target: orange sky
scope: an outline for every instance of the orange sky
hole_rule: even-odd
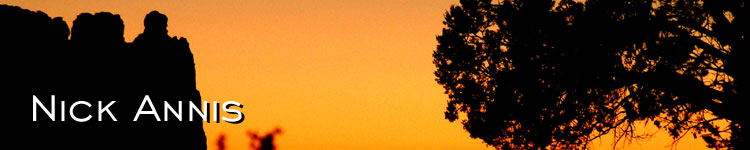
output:
[[[268,131],[278,126],[284,129],[284,134],[278,137],[276,142],[279,150],[320,149],[488,149],[480,140],[471,139],[458,123],[451,123],[444,119],[447,96],[434,80],[432,59],[431,55],[437,44],[435,37],[441,30],[444,11],[458,0],[368,0],[364,1],[346,0],[219,0],[215,1],[173,0],[167,1],[157,0],[112,1],[92,0],[60,1],[34,0],[12,0],[1,2],[33,10],[42,10],[52,17],[61,16],[70,26],[78,13],[107,11],[120,14],[125,24],[125,39],[130,43],[143,29],[142,22],[145,15],[152,10],[157,10],[169,17],[169,35],[186,37],[195,56],[198,88],[206,101],[238,101],[244,105],[243,113],[248,116],[242,124],[204,124],[210,150],[214,150],[217,137],[221,132],[227,134],[228,150],[248,149],[246,130]],[[625,149],[666,149],[671,140],[664,131],[653,139],[629,145]],[[686,136],[675,149],[706,149],[703,141]],[[610,149],[611,137],[594,143],[596,149]]]

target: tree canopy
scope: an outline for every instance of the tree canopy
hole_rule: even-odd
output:
[[[471,136],[499,149],[586,149],[588,143],[604,134],[613,133],[620,138],[637,138],[633,126],[635,122],[648,122],[669,133],[676,141],[686,135],[702,138],[710,148],[746,149],[743,139],[748,132],[744,132],[748,110],[743,104],[747,99],[747,70],[748,59],[747,42],[744,37],[748,26],[746,0],[590,0],[586,1],[554,0],[460,0],[460,4],[452,6],[445,14],[444,29],[437,37],[438,45],[433,54],[436,80],[444,89],[449,98],[445,118],[452,122],[459,120]],[[718,121],[728,122],[722,125]]]

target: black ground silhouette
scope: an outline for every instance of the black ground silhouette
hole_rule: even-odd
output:
[[[533,1],[529,0],[461,0],[459,5],[452,6],[445,14],[444,28],[437,38],[439,44],[433,54],[437,80],[444,88],[449,97],[445,118],[451,121],[460,120],[471,136],[500,149],[585,149],[588,143],[603,134],[615,133],[618,138],[638,139],[632,127],[640,121],[652,124],[669,133],[676,140],[684,136],[701,138],[712,148],[748,149],[745,138],[747,137],[748,93],[747,65],[749,60],[746,34],[748,27],[747,0],[588,0],[584,1],[562,0]],[[729,125],[718,126],[716,120],[729,120]]]
[[[125,42],[123,36],[124,25],[119,15],[103,12],[94,14],[82,13],[74,20],[71,30],[61,17],[51,18],[41,11],[30,11],[14,6],[0,5],[0,18],[2,22],[3,40],[2,49],[6,51],[21,52],[27,59],[31,76],[26,78],[32,88],[32,94],[37,96],[45,106],[51,106],[50,101],[51,95],[55,95],[58,102],[56,110],[60,111],[59,101],[67,101],[68,105],[76,101],[89,101],[94,109],[75,109],[74,114],[82,116],[92,114],[92,121],[84,122],[75,122],[68,116],[64,122],[59,116],[66,113],[57,112],[57,121],[51,121],[41,110],[37,110],[39,120],[32,123],[31,133],[26,134],[31,142],[21,149],[206,149],[206,139],[202,127],[202,119],[196,115],[191,122],[187,117],[190,112],[188,101],[200,105],[201,98],[195,84],[195,72],[193,56],[185,38],[170,37],[167,33],[167,16],[156,11],[149,13],[144,20],[145,31],[136,38],[133,43]],[[164,101],[172,102],[183,101],[183,120],[179,121],[173,116],[169,114],[169,121],[158,121],[151,115],[141,115],[137,122],[132,121],[145,94],[150,96],[158,112],[162,112]],[[103,121],[98,121],[96,101],[117,101],[110,109],[118,121],[113,121],[107,116],[102,116]],[[176,109],[176,103],[169,103]]]

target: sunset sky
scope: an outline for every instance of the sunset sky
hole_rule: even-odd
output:
[[[218,0],[214,1],[166,0],[105,1],[101,0],[52,1],[44,0],[4,0],[0,3],[19,6],[26,9],[43,11],[52,17],[62,16],[69,26],[78,14],[85,12],[94,13],[104,11],[119,14],[125,23],[125,40],[130,43],[143,29],[143,18],[149,12],[156,9],[169,17],[168,28],[170,36],[186,37],[194,54],[197,73],[197,87],[205,101],[238,101],[244,105],[243,112],[247,117],[242,124],[214,123],[204,124],[210,150],[215,150],[217,136],[227,134],[228,150],[247,150],[249,138],[244,134],[248,130],[265,132],[279,126],[285,132],[277,138],[276,144],[280,150],[325,149],[491,149],[479,140],[470,138],[459,123],[451,123],[444,118],[447,96],[434,80],[432,54],[437,44],[435,37],[441,32],[444,12],[459,0]],[[650,140],[628,145],[624,149],[667,149],[672,140],[663,130]],[[706,149],[704,141],[687,136],[673,149]],[[611,149],[611,137],[606,137],[594,144],[596,149]],[[642,131],[655,132],[656,128],[650,127]]]

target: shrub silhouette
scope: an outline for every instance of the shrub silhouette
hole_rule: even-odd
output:
[[[250,147],[251,149],[260,150],[275,150],[276,148],[274,141],[274,137],[278,135],[282,134],[282,130],[278,127],[273,130],[268,132],[264,135],[262,135],[256,132],[252,131],[248,131],[247,134],[250,138],[251,139],[250,143]]]
[[[255,131],[247,131],[247,134],[250,139],[249,148],[252,150],[275,150],[276,148],[274,141],[274,137],[280,135],[283,131],[278,127],[271,131],[270,131],[263,135]],[[217,149],[220,150],[225,150],[226,138],[225,134],[220,134],[217,140]]]
[[[221,133],[223,134],[220,134],[217,140],[217,149],[220,150],[225,150],[226,148],[226,138],[225,134]]]

